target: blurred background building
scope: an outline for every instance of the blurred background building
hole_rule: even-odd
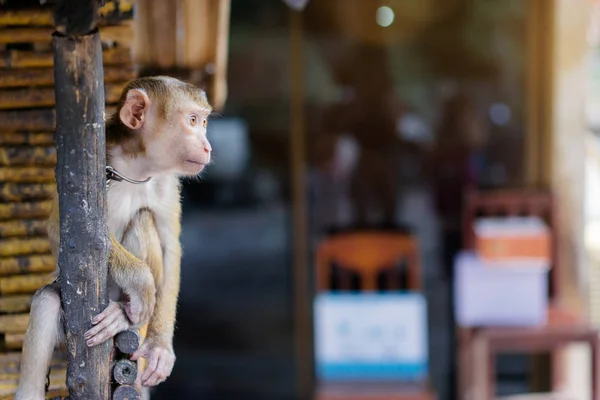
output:
[[[473,327],[456,326],[455,255],[466,246],[465,206],[473,194],[509,191],[525,201],[543,193],[552,199],[552,269],[549,299],[581,317],[591,336],[600,320],[600,141],[600,24],[599,3],[589,0],[292,0],[139,0],[109,2],[105,7],[105,69],[108,93],[117,93],[128,78],[161,73],[176,76],[205,87],[217,110],[208,124],[215,162],[200,179],[184,183],[182,286],[175,342],[177,362],[171,377],[155,391],[154,399],[252,400],[375,399],[327,392],[316,374],[315,301],[319,294],[317,257],[326,241],[352,233],[409,237],[418,245],[418,267],[409,267],[406,260],[388,268],[371,289],[422,293],[428,328],[419,331],[426,346],[426,382],[365,383],[353,384],[355,394],[365,387],[397,393],[389,399],[488,399],[486,394],[461,388],[460,368],[471,367],[472,359],[460,357],[467,343],[460,338]],[[51,184],[54,160],[51,139],[38,139],[53,129],[53,96],[41,101],[40,96],[53,87],[49,52],[50,2],[5,0],[0,9],[0,185]],[[22,221],[44,219],[43,190],[37,195],[0,191],[0,295],[26,305],[14,308],[0,306],[0,326],[6,353],[18,352],[27,315],[27,299],[40,284],[39,275],[52,267],[45,246],[35,247],[43,229],[10,230]],[[589,399],[600,370],[591,369],[589,347],[571,343],[571,330],[556,351],[512,351],[495,357],[495,396],[566,389],[574,400]],[[364,281],[344,265],[325,265],[334,285],[326,290],[359,293]],[[17,175],[24,167],[52,172],[44,178]],[[12,291],[3,289],[2,280],[31,282]],[[40,147],[49,149],[45,159],[21,156]],[[21,203],[38,203],[39,213],[18,211]],[[8,268],[36,260],[41,268]]]

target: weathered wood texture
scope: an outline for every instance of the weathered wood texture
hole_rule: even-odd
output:
[[[25,313],[24,314],[4,315],[0,316],[0,333],[19,334],[25,332],[29,321],[29,314]]]
[[[29,255],[17,257],[4,257],[0,258],[0,275],[4,276],[18,274],[26,274],[48,272],[52,272],[55,266],[54,257],[50,254],[44,254],[40,255]]]
[[[54,144],[54,133],[44,132],[0,132],[0,146],[24,145],[29,146],[46,146]]]
[[[18,333],[14,334],[5,334],[4,337],[4,342],[7,349],[12,350],[21,350],[22,348],[25,334],[21,333]]]
[[[138,400],[142,398],[137,391],[133,386],[127,385],[123,385],[116,388],[113,394],[112,400]]]
[[[34,8],[20,10],[6,11],[0,14],[0,26],[5,27],[34,26],[54,26],[54,21],[51,8]],[[111,1],[101,8],[99,13],[98,26],[102,26],[108,23],[115,22],[114,18],[115,14],[120,15],[128,15],[132,10],[132,1],[120,0],[117,5]]]
[[[126,354],[131,354],[135,352],[138,348],[140,344],[140,336],[138,332],[134,330],[128,330],[120,333],[116,335],[115,340],[115,345],[120,352]]]
[[[12,400],[18,381],[20,369],[20,360],[21,356],[20,352],[11,352],[0,354],[0,400]],[[58,352],[50,365],[51,368],[49,392],[47,394],[47,398],[52,398],[58,396],[65,396],[68,394],[65,389],[66,363],[63,357]],[[18,340],[18,334],[8,334]]]
[[[0,183],[0,201],[21,201],[26,200],[49,199],[54,191],[55,185],[51,183],[45,184],[18,184],[8,183],[4,184]]]
[[[109,365],[112,348],[110,341],[90,348],[85,343],[84,334],[91,326],[92,317],[105,309],[108,304],[107,277],[107,266],[109,246],[107,223],[105,179],[106,151],[105,152],[103,71],[100,36],[98,32],[78,37],[63,37],[55,34],[53,38],[57,123],[56,141],[58,160],[56,171],[60,211],[60,250],[59,257],[62,303],[65,316],[65,326],[68,355],[67,384],[71,400],[103,400],[109,398],[110,388]]]
[[[32,51],[13,49],[6,52],[0,52],[0,67],[5,68],[53,68],[53,53],[49,51]],[[103,61],[105,66],[122,65],[126,65],[130,63],[131,57],[131,49],[124,47],[109,47],[107,46],[103,52]]]
[[[134,54],[135,61],[144,70],[153,73],[160,73],[160,71],[185,70],[191,72],[191,82],[205,87],[216,111],[223,107],[227,94],[227,65],[230,11],[231,0],[137,0]]]
[[[45,107],[49,107],[54,106],[55,103],[54,88],[22,88],[20,89],[4,90],[0,91],[0,109],[22,108]],[[105,98],[108,103],[115,103],[118,101],[121,90],[124,85],[106,85],[105,90]]]
[[[115,362],[113,369],[113,378],[118,384],[123,385],[133,385],[136,379],[138,370],[137,369],[137,363],[126,359],[123,359]]]
[[[24,68],[22,69],[12,69],[4,71],[0,75],[0,88],[12,88],[38,86],[52,86],[54,83],[52,68]],[[133,66],[127,65],[125,66],[108,66],[105,70],[105,82],[110,83],[127,81],[135,77],[135,71]]]
[[[11,398],[17,383],[5,374],[18,374],[18,359],[7,358],[1,353],[7,349],[20,350],[32,296],[37,289],[50,281],[56,263],[48,249],[46,222],[50,209],[49,195],[56,187],[54,176],[57,159],[54,138],[56,123],[54,80],[54,56],[50,34],[54,22],[50,6],[17,11],[0,10],[0,35],[7,44],[0,44],[0,161],[0,246],[3,253],[0,257],[0,316],[9,318],[0,322],[5,325],[17,322],[13,327],[14,333],[0,333],[0,399]],[[120,91],[127,81],[136,77],[132,61],[132,43],[131,22],[122,22],[123,18],[131,20],[131,2],[121,0],[117,3],[119,10],[115,14],[115,3],[109,1],[102,9],[98,25],[102,26],[100,35],[104,68],[104,83],[107,116],[112,113]],[[49,391],[47,398],[67,396],[63,361],[62,366],[55,365],[51,368],[63,368],[63,375]],[[12,47],[17,40],[26,42]]]
[[[45,237],[34,238],[18,239],[11,238],[9,239],[0,239],[0,257],[15,256],[30,254],[47,254],[50,250],[49,240]]]
[[[7,146],[5,147],[0,147],[0,166],[28,166],[32,165],[53,166],[56,164],[56,151],[54,146],[41,147],[21,146]]]
[[[0,221],[0,237],[4,238],[9,237],[36,236],[46,236],[47,228],[47,219],[31,219],[29,220],[22,220]],[[0,272],[2,269],[2,261],[0,261]]]
[[[40,218],[45,217],[47,218],[50,213],[51,207],[51,201],[46,201],[25,203],[18,202],[10,203],[0,203],[0,220],[30,218]]]
[[[37,43],[50,43],[52,34],[54,30],[52,27],[29,27],[27,28],[4,28],[0,29],[0,44],[8,44],[16,42]],[[101,41],[111,44],[115,42],[119,42],[125,46],[130,47],[131,34],[132,28],[130,24],[108,26],[103,28],[101,32]]]
[[[54,278],[49,274],[45,273],[42,274],[14,275],[0,278],[0,295],[25,294],[33,294],[36,290],[45,285],[50,283]]]
[[[12,296],[4,296],[0,298],[0,312],[5,313],[20,313],[29,311],[31,304],[32,295],[14,295]]]

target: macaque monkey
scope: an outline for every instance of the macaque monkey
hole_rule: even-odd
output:
[[[116,113],[106,121],[107,162],[118,174],[129,179],[111,182],[107,190],[108,218],[111,246],[108,265],[109,271],[109,306],[90,321],[92,326],[85,334],[87,346],[95,346],[130,328],[146,327],[147,331],[141,347],[131,356],[132,360],[145,359],[147,367],[138,377],[137,387],[148,397],[148,388],[164,381],[171,373],[175,359],[172,343],[177,302],[180,283],[180,217],[181,213],[179,177],[198,175],[210,161],[212,148],[206,137],[207,119],[212,110],[203,91],[194,86],[169,77],[147,77],[132,81],[123,90]],[[32,300],[30,319],[23,346],[20,382],[16,394],[15,400],[40,400],[45,398],[45,378],[55,345],[64,343],[63,315],[60,299],[60,281],[58,277],[54,282],[40,289]],[[48,223],[48,232],[54,257],[58,260],[59,240],[59,221],[58,198],[55,194],[53,210]]]

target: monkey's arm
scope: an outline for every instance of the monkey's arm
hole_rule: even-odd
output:
[[[127,316],[135,324],[147,321],[151,315],[153,311],[155,299],[155,286],[153,277],[151,272],[147,265],[141,260],[126,250],[111,234],[110,236],[111,246],[109,256],[109,271],[115,282],[129,297],[129,301],[126,307]],[[58,259],[60,240],[60,224],[58,194],[56,191],[53,197],[51,214],[48,220],[47,229],[52,252],[57,263],[56,276],[59,270]]]
[[[151,288],[155,286],[154,282],[160,282],[155,271],[162,271],[162,257],[160,241],[153,220],[152,213],[148,210],[142,210],[131,219],[121,244],[115,242],[113,245],[117,248],[121,246],[131,251],[131,256],[149,267],[149,275],[152,282]],[[132,327],[131,320],[127,311],[127,307],[111,300],[109,306],[91,321],[95,326],[85,333],[90,347],[101,343],[122,331]],[[133,259],[128,261],[125,257],[130,258],[126,250],[121,257],[124,259],[116,259],[119,253],[115,252],[115,259],[111,260],[111,265],[121,264],[126,265],[135,265]],[[155,303],[155,291],[148,294],[151,298],[142,301],[150,305]],[[129,276],[124,273],[120,281],[126,281]],[[128,286],[128,282],[120,282],[119,285]],[[148,317],[140,321],[142,324],[147,322]],[[150,306],[149,312],[153,312],[153,306]],[[130,300],[130,304],[136,304]]]
[[[149,320],[155,307],[156,289],[154,278],[150,269],[146,263],[138,258],[128,251],[110,234],[111,246],[109,258],[109,271],[114,281],[123,291],[130,298],[125,308],[128,317],[133,324],[142,324]]]
[[[168,221],[156,221],[163,229],[161,240],[163,244],[163,264],[162,279],[157,282],[156,303],[154,312],[148,326],[147,337],[140,349],[133,354],[131,360],[137,360],[141,357],[148,359],[148,366],[141,378],[141,383],[145,386],[154,386],[165,380],[171,373],[175,360],[175,356],[172,343],[173,338],[177,304],[180,286],[180,275],[181,247],[179,239],[180,231],[179,208]]]

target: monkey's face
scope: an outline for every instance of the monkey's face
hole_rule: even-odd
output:
[[[162,171],[175,173],[186,176],[195,175],[201,172],[206,165],[210,163],[212,149],[207,137],[207,128],[209,111],[204,107],[191,101],[183,101],[180,105],[170,111],[160,129],[154,132],[152,139],[145,142],[147,154],[154,160],[155,165],[159,166]]]
[[[156,174],[167,173],[175,173],[186,176],[196,175],[202,171],[206,165],[210,163],[212,149],[206,135],[210,107],[208,103],[196,101],[183,93],[176,93],[161,107],[159,101],[152,101],[144,91],[133,89],[128,92],[125,103],[120,111],[120,119],[131,130],[137,130],[143,144],[143,155],[146,161],[146,167]]]

